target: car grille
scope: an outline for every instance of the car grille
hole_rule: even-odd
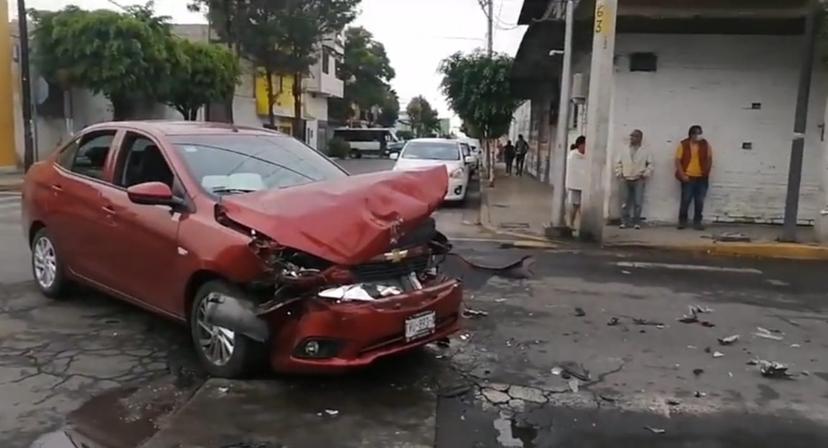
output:
[[[362,282],[367,282],[394,279],[406,276],[412,272],[418,273],[427,269],[429,258],[428,254],[405,259],[399,262],[391,262],[391,261],[362,264],[354,267],[353,272],[357,281]]]

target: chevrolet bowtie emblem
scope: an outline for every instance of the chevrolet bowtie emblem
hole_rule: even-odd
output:
[[[407,258],[408,254],[408,250],[403,250],[395,249],[385,254],[384,255],[387,260],[393,263],[398,263]]]

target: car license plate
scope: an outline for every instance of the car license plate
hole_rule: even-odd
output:
[[[433,334],[435,330],[435,311],[429,311],[427,312],[409,317],[405,322],[405,334],[407,342],[416,339]]]

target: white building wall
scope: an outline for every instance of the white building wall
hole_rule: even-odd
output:
[[[623,34],[618,36],[615,81],[612,140],[616,150],[625,147],[627,137],[634,128],[643,129],[646,143],[655,154],[656,173],[647,186],[644,213],[649,221],[676,221],[680,186],[674,177],[674,151],[692,123],[702,125],[714,151],[714,164],[705,211],[706,219],[725,221],[755,220],[761,222],[780,222],[783,216],[799,67],[801,36],[655,35]],[[821,185],[828,172],[821,126],[825,121],[827,86],[825,68],[819,66],[812,85],[799,214],[801,222],[814,222],[826,201]],[[658,72],[629,72],[629,54],[634,52],[654,52],[658,57]],[[610,216],[617,216],[618,203],[610,203]],[[752,143],[752,150],[741,149],[744,142]],[[752,110],[752,103],[761,103],[761,110]]]

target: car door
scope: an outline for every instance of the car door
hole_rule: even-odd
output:
[[[176,266],[179,257],[177,244],[179,223],[182,218],[182,210],[173,210],[167,206],[138,205],[129,201],[126,188],[145,182],[161,182],[167,184],[179,196],[186,197],[159,142],[155,138],[141,132],[126,131],[117,152],[113,178],[114,187],[106,190],[103,197],[109,211],[105,218],[107,239],[112,242],[107,251],[113,286],[117,290],[154,308],[171,313],[180,308],[174,306],[181,298],[175,296],[176,286],[183,282]]]
[[[49,201],[49,221],[47,225],[68,267],[73,274],[95,282],[103,282],[107,269],[102,259],[102,251],[108,243],[102,237],[103,204],[101,193],[108,183],[108,167],[110,151],[116,135],[116,129],[91,131],[81,136],[65,147],[59,155],[49,187],[52,195]]]

